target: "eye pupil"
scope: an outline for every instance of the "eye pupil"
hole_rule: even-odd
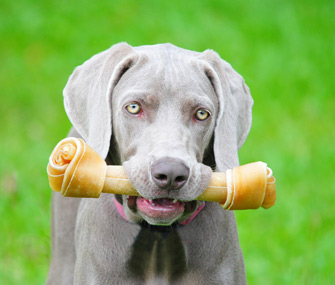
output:
[[[203,109],[199,109],[196,113],[196,115],[195,116],[198,121],[203,121],[207,119],[210,115],[211,114],[207,111]]]
[[[128,105],[127,104],[126,109],[128,112],[129,113],[133,115],[134,115],[138,114],[141,110],[141,106],[137,103],[132,103]]]

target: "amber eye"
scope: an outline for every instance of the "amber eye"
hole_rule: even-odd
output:
[[[126,106],[126,110],[131,114],[134,115],[138,114],[141,110],[141,107],[139,103],[134,102]]]
[[[198,121],[203,121],[209,118],[210,117],[210,113],[204,109],[200,109],[196,112],[195,117]]]

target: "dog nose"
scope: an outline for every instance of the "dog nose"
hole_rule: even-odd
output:
[[[185,184],[188,179],[189,175],[189,169],[184,163],[181,159],[175,158],[171,158],[165,157],[167,158],[162,158],[154,162],[151,167],[151,172],[152,178],[156,185],[164,189],[178,190]]]

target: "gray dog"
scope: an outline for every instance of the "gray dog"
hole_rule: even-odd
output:
[[[52,258],[47,284],[244,284],[246,280],[243,258],[239,244],[234,213],[222,209],[218,203],[200,202],[195,200],[202,192],[209,181],[212,171],[223,171],[238,165],[238,150],[246,139],[251,125],[251,110],[253,102],[249,90],[242,77],[214,52],[210,50],[200,53],[182,49],[169,44],[135,47],[120,43],[91,58],[73,72],[64,90],[65,109],[73,125],[70,136],[81,137],[103,157],[108,164],[123,164],[130,181],[140,193],[140,197],[105,194],[98,199],[64,198],[57,193],[53,194],[52,215]]]

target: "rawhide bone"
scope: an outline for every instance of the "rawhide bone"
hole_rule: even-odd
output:
[[[102,192],[135,196],[139,196],[139,194],[129,181],[122,166],[116,166],[106,165],[105,161],[91,148],[81,139],[72,138],[66,138],[58,143],[50,156],[47,168],[50,186],[55,191],[60,191],[63,196],[72,197],[83,197],[98,198]],[[266,209],[271,207],[275,204],[276,200],[275,179],[272,175],[272,170],[263,162],[256,162],[229,169],[224,173],[220,172],[213,172],[209,185],[197,199],[198,200],[217,202],[225,209],[230,210],[255,209],[262,207]]]

